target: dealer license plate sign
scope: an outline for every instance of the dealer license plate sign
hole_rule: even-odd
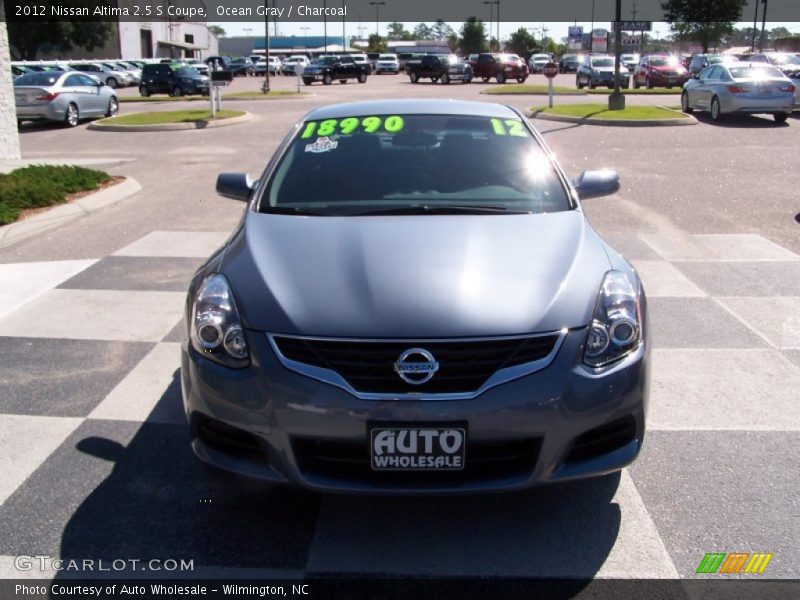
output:
[[[449,428],[427,427],[414,428],[402,427],[373,427],[370,431],[370,452],[372,469],[384,471],[447,471],[462,470],[464,466],[466,441],[466,431],[462,428]]]

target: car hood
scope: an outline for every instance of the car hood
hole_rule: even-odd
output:
[[[539,215],[471,216],[303,217],[249,213],[242,227],[232,239],[219,269],[229,279],[245,328],[276,333],[339,337],[448,337],[509,335],[577,327],[588,324],[603,276],[611,267],[602,242],[578,210]]]

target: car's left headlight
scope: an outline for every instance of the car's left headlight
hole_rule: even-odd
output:
[[[232,368],[243,368],[250,364],[249,353],[237,307],[231,290],[226,278],[219,273],[207,277],[198,289],[193,302],[190,332],[192,346],[200,355]]]
[[[620,271],[608,271],[600,288],[587,338],[583,361],[587,365],[593,367],[601,367],[620,359],[637,349],[642,339],[642,322],[640,289],[638,283],[632,283],[626,274]]]

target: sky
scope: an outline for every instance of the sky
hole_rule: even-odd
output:
[[[562,22],[538,23],[511,23],[505,22],[500,24],[501,39],[505,39],[520,27],[526,27],[536,38],[540,38],[542,27],[547,28],[547,35],[557,41],[567,36],[567,27],[574,24]],[[264,34],[264,22],[260,21],[251,23],[235,22],[215,23],[225,29],[227,37],[251,35],[259,36]],[[278,34],[282,36],[287,35],[323,35],[323,23],[285,23],[278,22]],[[783,26],[793,33],[800,33],[800,22],[771,22],[767,21],[766,29]],[[652,36],[663,38],[670,33],[669,24],[662,22],[653,22]],[[342,26],[341,21],[333,19],[328,22],[328,34],[341,36]],[[375,33],[375,21],[365,21],[361,26],[361,32],[365,37]],[[347,22],[345,32],[348,37],[359,34],[359,24]],[[574,23],[583,27],[585,33],[590,30],[592,22],[578,22]],[[594,27],[610,29],[610,22],[596,22]],[[418,22],[403,22],[404,27],[411,32]],[[752,27],[752,21],[736,23],[736,28]],[[460,30],[462,23],[448,23],[456,33]],[[379,33],[386,36],[386,23],[379,23]],[[493,22],[491,30],[496,33],[497,23]],[[274,31],[270,25],[270,35]],[[307,30],[301,29],[308,26]]]

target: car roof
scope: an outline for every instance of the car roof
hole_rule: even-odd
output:
[[[311,120],[369,115],[399,114],[404,115],[417,114],[421,115],[426,114],[477,116],[504,118],[517,118],[518,114],[507,106],[494,103],[471,101],[412,99],[387,100],[356,102],[326,106],[315,109],[308,114],[306,119]]]

